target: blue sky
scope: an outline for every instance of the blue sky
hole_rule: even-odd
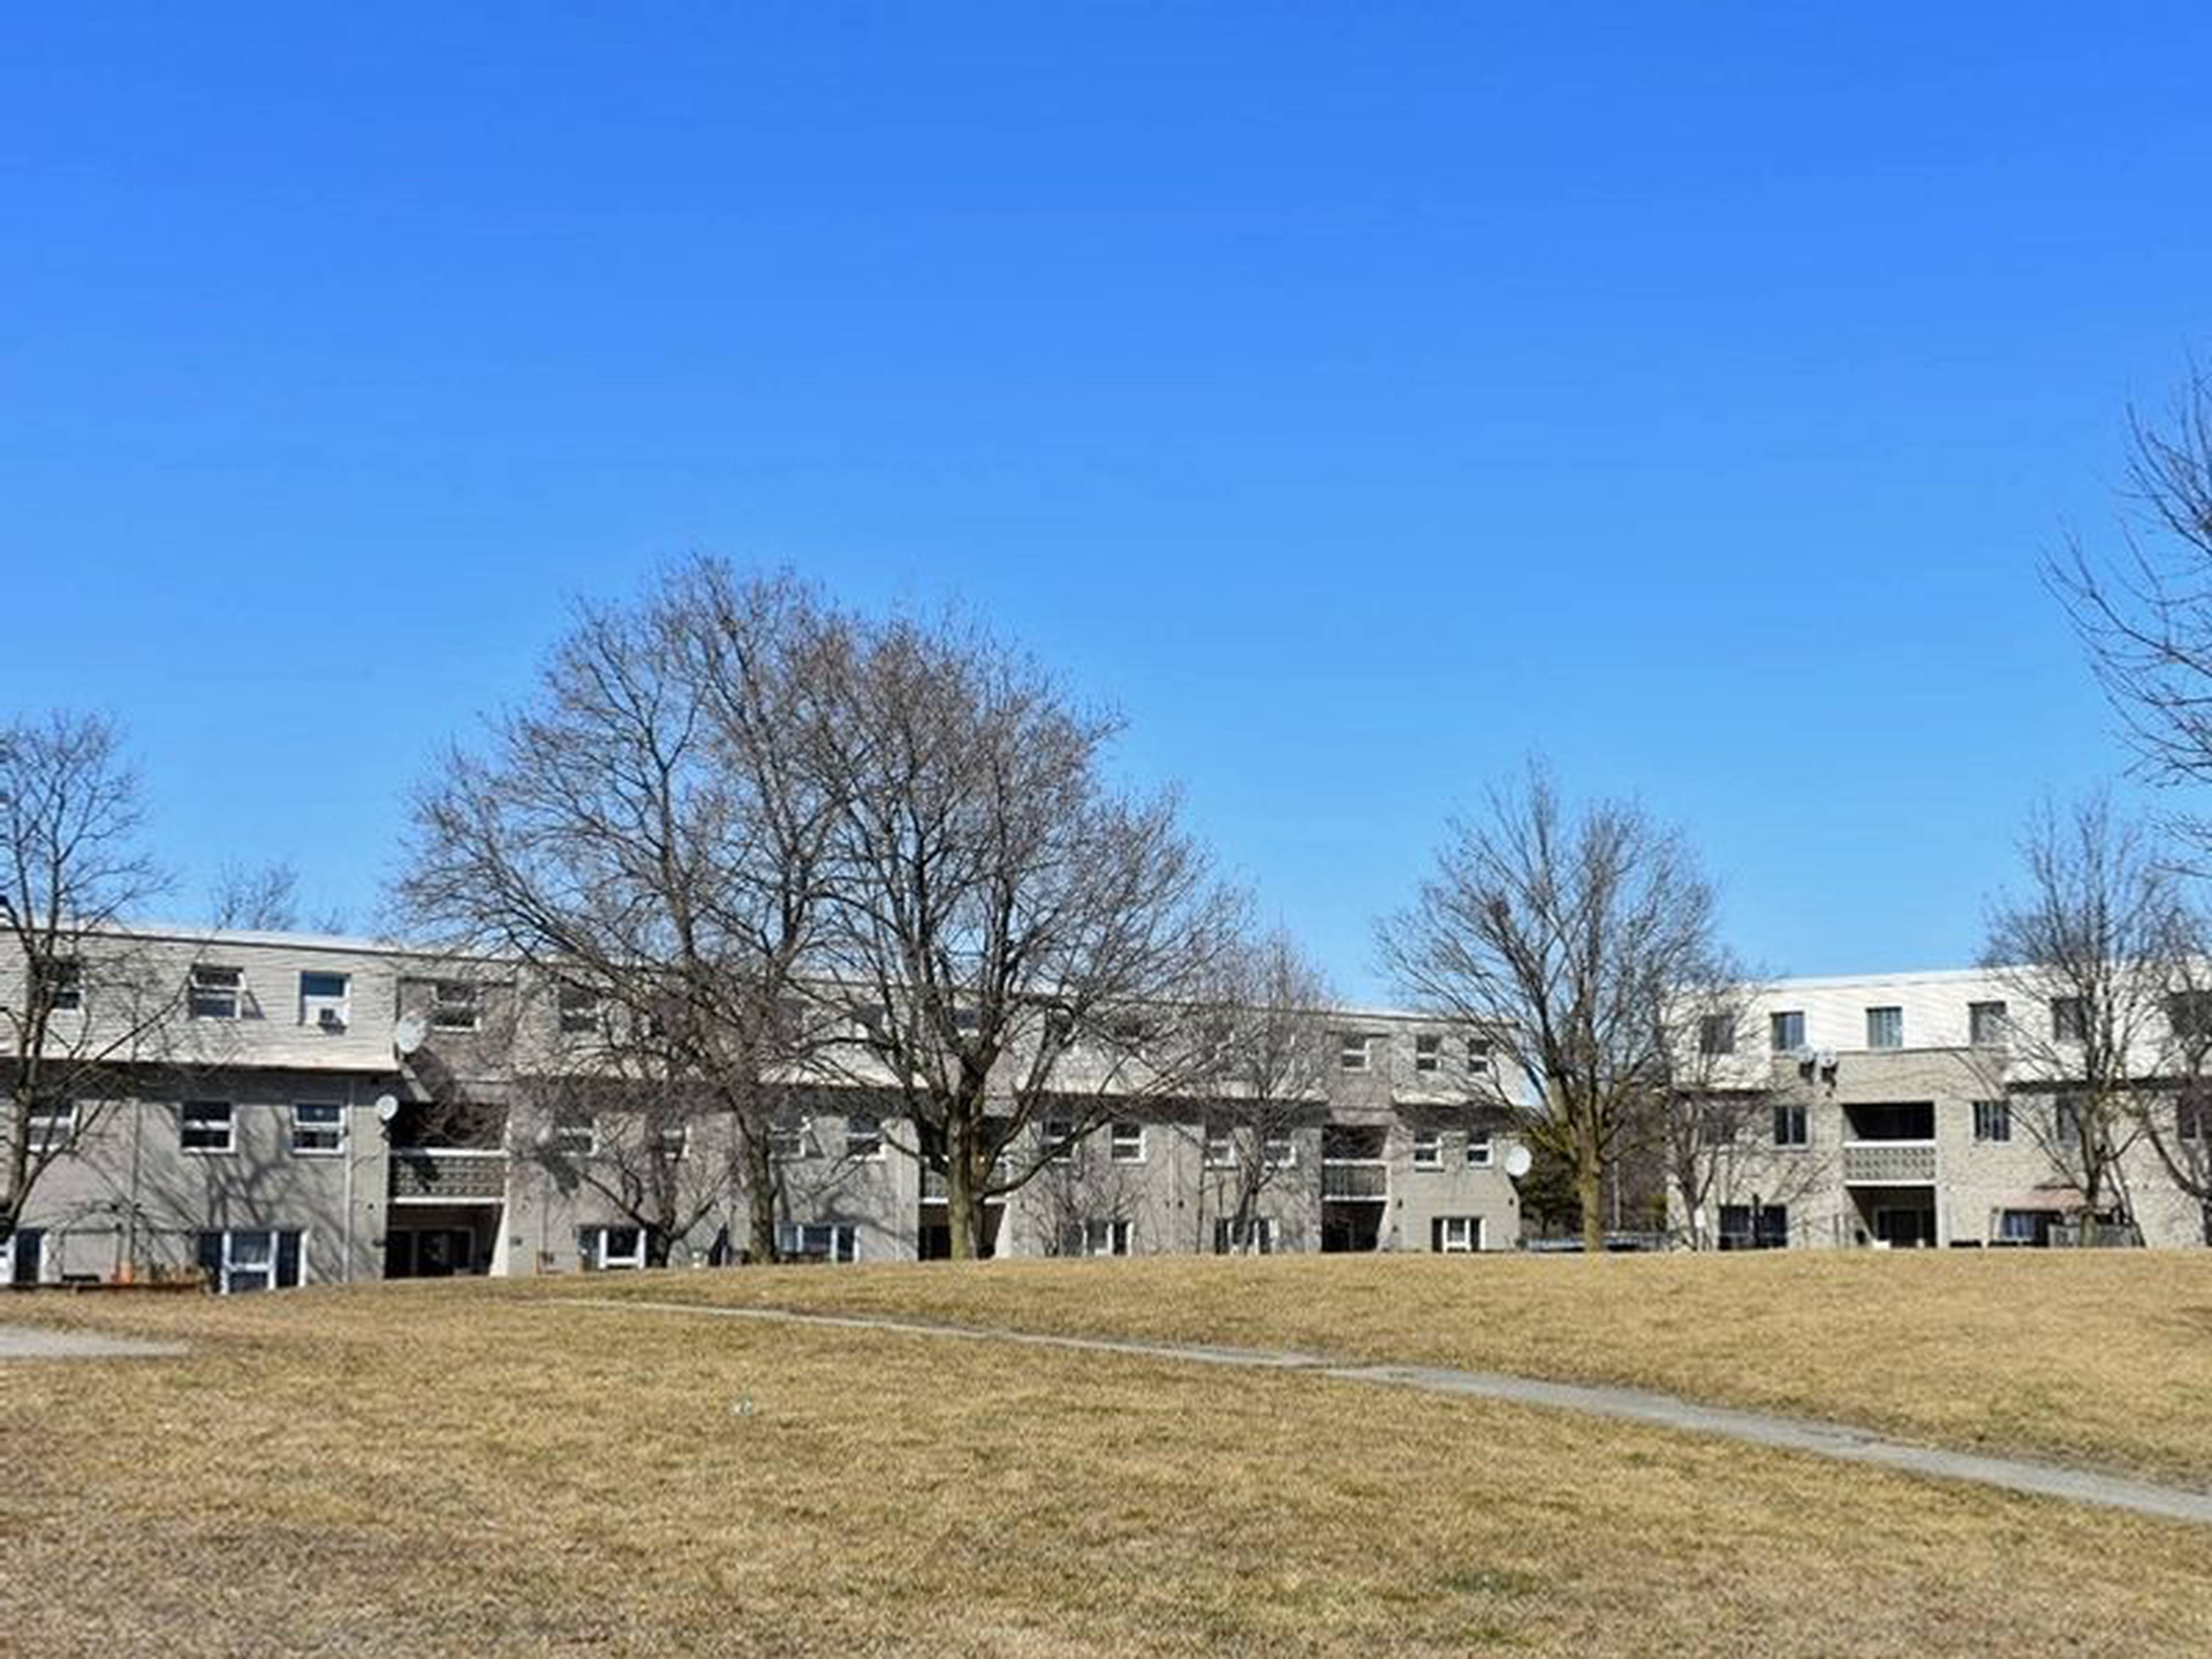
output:
[[[131,731],[184,911],[223,860],[294,861],[309,901],[369,918],[394,855],[406,792],[445,741],[521,692],[575,595],[617,596],[688,550],[795,567],[860,605],[965,603],[1128,716],[1127,774],[1182,783],[1194,823],[1354,995],[1380,996],[1370,923],[1409,894],[1449,814],[1537,750],[1575,790],[1633,793],[1686,828],[1724,883],[1735,941],[1771,972],[1838,972],[1967,959],[2026,807],[2117,769],[2112,725],[2034,568],[2070,526],[2106,538],[2129,403],[2158,404],[2212,341],[2211,8],[1696,6],[834,6],[34,7],[0,24],[0,708],[103,708]]]

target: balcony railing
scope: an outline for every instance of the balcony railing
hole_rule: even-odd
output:
[[[1323,1159],[1322,1166],[1322,1198],[1326,1200],[1385,1200],[1389,1194],[1389,1171],[1387,1164],[1380,1160],[1349,1160]]]
[[[944,1172],[925,1167],[921,1173],[921,1197],[924,1202],[944,1202],[948,1197],[947,1178]],[[995,1186],[1003,1184],[1010,1176],[1011,1171],[1006,1162],[1002,1159],[993,1166],[987,1180],[987,1184]],[[1065,1167],[1048,1164],[1048,1168]]]
[[[395,1147],[392,1149],[390,1197],[395,1201],[422,1202],[502,1200],[506,1195],[507,1156],[501,1151],[483,1149]]]
[[[1848,1184],[1878,1185],[1927,1185],[1936,1180],[1936,1149],[1934,1141],[1847,1142],[1842,1146],[1844,1181]]]

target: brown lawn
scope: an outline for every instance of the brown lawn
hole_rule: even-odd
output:
[[[322,1290],[259,1298],[15,1298],[0,1315],[191,1340],[186,1358],[21,1363],[0,1369],[0,1650],[27,1653],[898,1651],[1028,1654],[1153,1652],[1916,1653],[2202,1651],[2212,1646],[2203,1530],[1553,1413],[1286,1375],[859,1332],[546,1305],[580,1291],[867,1304],[1033,1326],[1276,1340],[1364,1354],[1415,1340],[1487,1346],[1428,1358],[1583,1354],[1582,1375],[1633,1340],[1609,1328],[1577,1351],[1564,1315],[1481,1336],[1547,1298],[1644,1324],[1674,1366],[1705,1364],[1699,1316],[1732,1309],[1747,1340],[1789,1344],[1740,1368],[1744,1388],[1802,1361],[1814,1391],[1832,1332],[1807,1303],[1880,1286],[1855,1263],[1403,1261],[1015,1264]],[[2092,1285],[2208,1284],[2172,1263],[2133,1264],[1888,1262],[1887,1301],[1962,1297],[1960,1273],[1986,1267],[2094,1304]],[[2009,1362],[1969,1332],[1941,1355],[1870,1350],[1864,1370],[1905,1366],[1990,1394]],[[2119,1358],[2090,1348],[2081,1376],[2123,1376]],[[1778,1324],[1755,1310],[1784,1291],[1795,1313]]]

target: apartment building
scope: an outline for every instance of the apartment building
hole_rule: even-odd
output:
[[[112,1097],[34,1118],[31,1134],[57,1151],[0,1262],[0,1284],[138,1279],[197,1268],[226,1293],[388,1277],[530,1273],[644,1266],[647,1242],[619,1194],[635,1143],[633,1115],[534,1087],[528,1058],[592,1018],[568,994],[532,995],[509,963],[446,957],[352,938],[151,928],[103,945],[129,957],[127,972],[87,962],[56,1018],[76,1037],[164,996],[171,1005],[103,1069]],[[1520,1231],[1500,1080],[1480,1038],[1398,1012],[1349,1010],[1327,1014],[1326,1089],[1267,1122],[1256,1195],[1235,1202],[1255,1152],[1218,1100],[1109,1098],[1088,1133],[1071,1117],[1034,1126],[1041,1173],[987,1210],[987,1242],[998,1255],[1344,1250],[1473,1251],[1512,1248]],[[788,1078],[773,1146],[781,1255],[833,1261],[911,1259],[944,1252],[948,1235],[942,1179],[925,1170],[888,1091],[826,1078]],[[707,1116],[680,1127],[657,1167],[677,1186],[672,1263],[720,1263],[744,1239],[747,1197],[728,1137]],[[21,963],[0,971],[0,998],[21,994]]]
[[[1735,1016],[1707,1018],[1694,1039],[1725,1123],[1703,1172],[1711,1187],[1696,1213],[1685,1213],[1680,1191],[1670,1193],[1673,1225],[1730,1248],[2020,1246],[2066,1240],[2085,1224],[2155,1246],[2197,1246],[2208,1242],[2207,1207],[2179,1182],[2148,1135],[2130,1129],[2118,1138],[2113,1184],[2088,1214],[2069,1120],[2069,1000],[2024,993],[2022,974],[1972,969],[1784,980],[1759,989]],[[2196,1109],[2173,1085],[2169,1030],[2144,1030],[2130,1054],[2142,1109],[2156,1113],[2166,1146],[2201,1157]]]

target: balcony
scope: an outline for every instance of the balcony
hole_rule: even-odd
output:
[[[395,1147],[391,1150],[390,1198],[394,1203],[501,1202],[506,1196],[507,1160],[506,1153],[496,1149]]]
[[[1380,1160],[1324,1159],[1322,1165],[1322,1194],[1324,1200],[1386,1201],[1389,1194],[1389,1171],[1387,1163]]]
[[[1922,1141],[1875,1141],[1847,1142],[1842,1146],[1844,1182],[1851,1185],[1932,1185],[1936,1178],[1936,1147],[1932,1140]]]

